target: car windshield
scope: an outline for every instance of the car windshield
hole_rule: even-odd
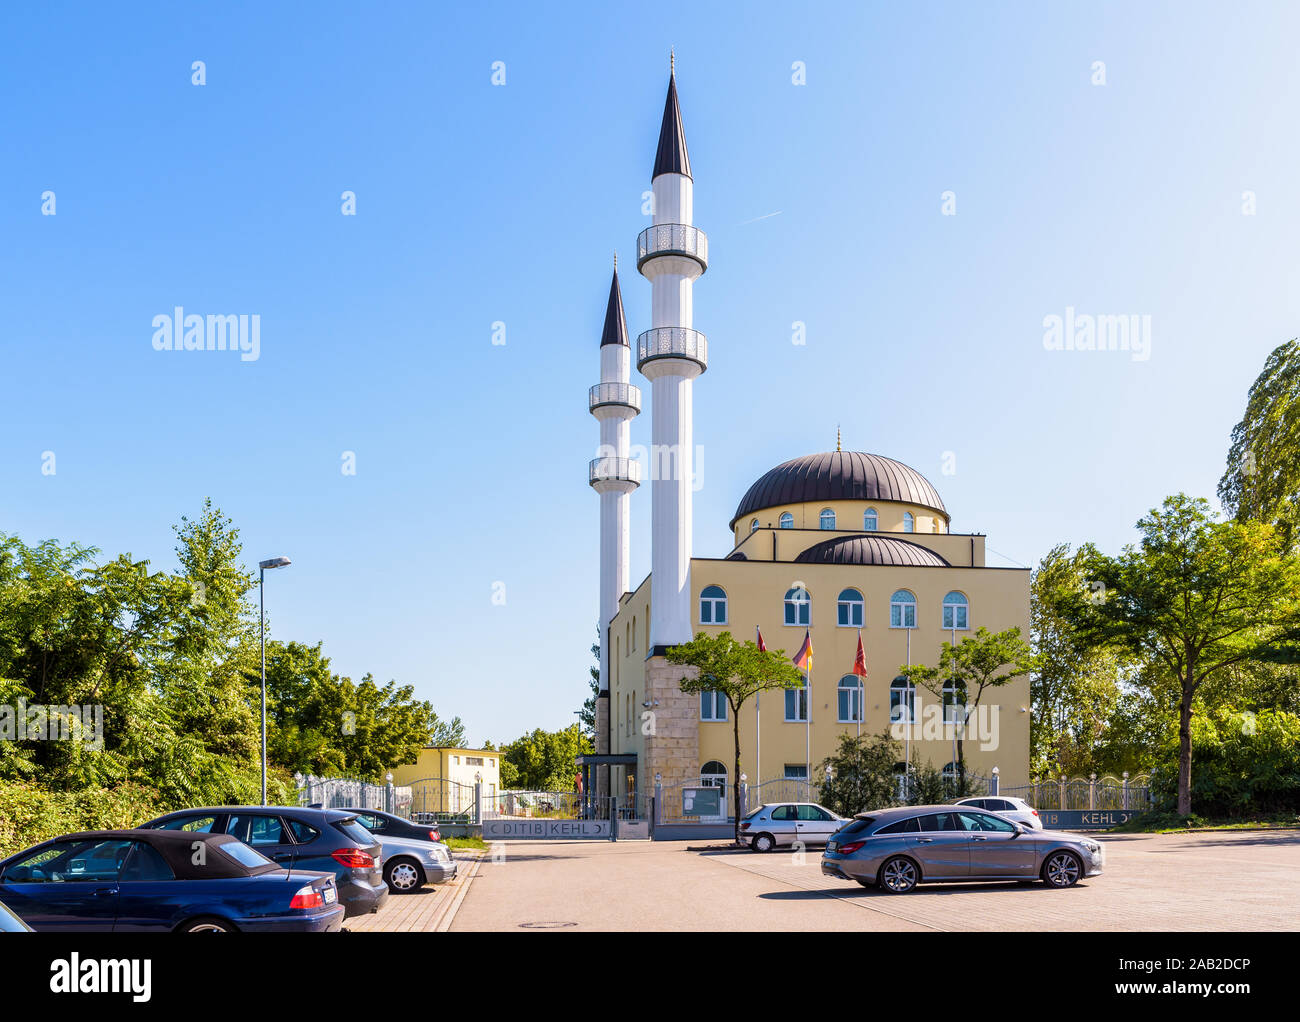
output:
[[[766,807],[764,806],[760,806],[746,814],[743,818],[745,821],[753,818],[760,814]]]
[[[266,866],[274,866],[275,863],[250,846],[236,840],[220,844],[221,851],[248,868],[256,868]]]
[[[863,832],[874,822],[874,818],[858,818],[849,823],[838,832],[837,837],[843,838],[850,837]]]

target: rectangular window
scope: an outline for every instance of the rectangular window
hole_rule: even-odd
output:
[[[807,765],[803,764],[785,764],[784,769],[784,776],[786,779],[799,780],[807,780]]]
[[[838,606],[838,625],[846,627],[863,627],[863,605],[858,602],[840,602]]]
[[[808,689],[806,685],[802,688],[790,689],[785,689],[785,720],[789,722],[805,722],[808,718]]]
[[[725,721],[727,717],[727,701],[725,696],[722,692],[714,690],[701,691],[701,721]]]
[[[855,689],[851,687],[839,689],[839,722],[844,723],[858,722],[862,720],[862,688]]]
[[[916,609],[915,604],[907,603],[893,603],[891,607],[891,627],[898,628],[916,628]]]

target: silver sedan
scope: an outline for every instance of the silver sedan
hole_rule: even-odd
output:
[[[797,842],[802,845],[823,845],[841,828],[850,821],[815,803],[773,803],[760,806],[741,819],[738,843],[759,852],[768,852],[779,846],[792,846]]]
[[[919,883],[994,880],[1044,881],[1049,887],[1068,888],[1083,878],[1101,874],[1104,866],[1104,846],[1085,835],[1030,829],[992,813],[972,808],[948,806],[913,806],[860,814],[828,844],[822,858],[822,873],[892,893],[908,893]]]
[[[383,876],[393,894],[410,893],[428,882],[436,884],[453,880],[457,873],[457,865],[445,843],[375,834],[375,838],[382,846]]]

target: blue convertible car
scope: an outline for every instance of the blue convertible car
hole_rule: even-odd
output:
[[[0,861],[0,900],[35,930],[47,932],[114,931],[234,932],[239,931],[337,931],[345,915],[332,874],[284,869],[230,835],[139,829],[76,833],[53,839]]]

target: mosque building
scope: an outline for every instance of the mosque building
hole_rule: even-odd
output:
[[[900,664],[937,664],[942,643],[1017,626],[1029,636],[1029,570],[987,566],[984,535],[952,532],[949,512],[936,488],[918,471],[886,456],[838,449],[788,460],[765,473],[741,496],[728,527],[732,548],[719,558],[692,554],[693,383],[708,367],[707,337],[694,326],[693,284],[708,269],[708,236],[694,224],[693,177],[672,69],[652,174],[653,222],[637,238],[637,269],[651,283],[651,323],[636,339],[636,369],[650,384],[651,443],[649,471],[629,456],[630,421],[642,411],[642,390],[631,382],[631,348],[616,265],[600,342],[600,382],[589,390],[589,408],[600,424],[599,456],[589,465],[589,482],[600,498],[600,689],[597,706],[595,789],[624,801],[659,784],[666,793],[699,784],[731,784],[733,725],[725,698],[680,692],[684,668],[667,662],[664,651],[701,633],[730,632],[794,654],[809,636],[815,653],[802,689],[766,692],[742,706],[740,736],[748,783],[813,781],[843,733],[879,734],[892,726],[912,761],[955,772],[955,713],[942,696],[907,684],[898,676]],[[996,766],[1003,786],[1029,782],[1029,681],[1023,677],[986,693],[964,737],[967,771],[988,777]],[[651,574],[633,588],[629,576],[630,502],[644,475],[649,475]],[[861,639],[867,676],[852,672]]]

